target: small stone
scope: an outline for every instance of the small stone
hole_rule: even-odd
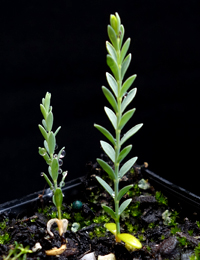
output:
[[[158,245],[158,250],[161,255],[167,255],[169,254],[175,249],[178,242],[176,238],[177,237],[168,237],[170,238],[166,239]]]
[[[96,258],[94,252],[87,254],[83,256],[80,260],[96,260]]]
[[[98,256],[98,260],[116,260],[115,255],[112,253],[110,253],[110,254],[102,256]]]
[[[38,242],[32,247],[32,251],[35,252],[40,250],[41,248],[42,250],[42,247],[40,243]]]

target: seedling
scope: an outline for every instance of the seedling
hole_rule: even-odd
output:
[[[129,171],[136,161],[138,157],[134,157],[129,160],[121,167],[121,163],[126,156],[128,155],[132,148],[132,145],[126,146],[122,151],[121,146],[142,127],[142,123],[133,127],[122,136],[122,130],[126,124],[131,118],[135,112],[135,108],[125,112],[126,109],[136,95],[136,87],[128,92],[127,92],[130,88],[136,77],[136,75],[130,76],[124,83],[124,76],[129,66],[131,59],[131,53],[126,56],[130,43],[130,38],[122,45],[124,34],[124,28],[117,12],[115,15],[110,15],[110,25],[108,25],[108,34],[110,42],[106,41],[106,47],[108,52],[107,59],[107,63],[113,73],[113,77],[110,73],[106,73],[106,77],[109,85],[113,93],[107,88],[103,86],[102,89],[104,94],[111,106],[113,110],[107,107],[104,108],[107,115],[115,131],[115,137],[105,128],[97,124],[93,125],[109,140],[112,145],[104,141],[100,141],[102,148],[114,164],[114,170],[104,161],[98,158],[97,160],[99,164],[109,176],[114,184],[114,191],[101,177],[96,177],[98,181],[106,190],[114,200],[114,209],[104,205],[103,209],[114,219],[116,227],[116,241],[120,241],[124,235],[120,237],[120,216],[127,207],[131,203],[132,199],[127,199],[120,205],[119,203],[122,198],[130,189],[134,185],[129,185],[119,190],[119,180]],[[128,233],[127,239],[130,243],[130,237]],[[141,248],[141,244],[139,242],[139,248]],[[110,231],[108,223],[107,227]]]
[[[14,242],[15,245],[14,248],[10,249],[9,252],[8,256],[3,258],[5,260],[15,260],[20,259],[20,258],[23,254],[23,260],[27,259],[26,258],[26,254],[28,253],[32,253],[32,250],[29,250],[29,246],[27,246],[24,248],[22,244],[20,244],[15,241]]]
[[[49,230],[55,221],[57,224],[59,229],[59,233],[61,236],[66,232],[68,223],[68,219],[61,219],[61,211],[62,203],[63,199],[62,188],[65,184],[64,182],[66,175],[67,177],[67,172],[62,172],[60,167],[63,163],[62,159],[65,154],[64,147],[60,150],[58,154],[55,154],[56,144],[56,136],[61,127],[58,127],[55,132],[52,131],[53,123],[54,117],[53,119],[52,107],[50,104],[51,94],[47,92],[45,96],[42,100],[42,104],[40,104],[40,108],[43,116],[42,125],[39,125],[39,128],[44,138],[44,148],[39,147],[39,153],[44,159],[48,165],[48,170],[50,178],[44,173],[41,174],[43,175],[53,193],[53,202],[57,208],[58,215],[58,219],[56,218],[50,220],[47,224],[47,230],[52,237],[53,233]],[[62,253],[64,246],[66,249],[66,244],[61,246],[61,250],[58,249],[53,251],[51,250],[46,251],[46,255],[55,255]],[[58,179],[60,173],[63,177],[58,185]]]

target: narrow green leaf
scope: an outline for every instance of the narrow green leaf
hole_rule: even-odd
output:
[[[115,212],[109,207],[105,205],[102,205],[102,207],[106,213],[107,213],[115,220],[116,219]]]
[[[50,131],[48,139],[48,146],[50,155],[52,156],[54,152],[55,148],[55,136],[52,131],[51,133]]]
[[[109,24],[107,29],[109,38],[115,49],[118,50],[117,36],[113,28],[112,28]]]
[[[44,173],[42,173],[45,179],[50,187],[50,189],[54,189],[52,188],[54,187],[52,183],[49,179],[47,175]]]
[[[120,97],[123,97],[124,95],[128,90],[136,78],[137,75],[133,75],[127,79],[122,86],[120,93]]]
[[[47,130],[47,127],[46,122],[43,118],[42,123],[43,125],[46,130]]]
[[[114,198],[114,192],[112,188],[101,178],[97,176],[96,177],[97,181],[102,185],[105,190],[109,193],[112,198]]]
[[[58,171],[59,167],[58,160],[57,158],[53,158],[52,162],[51,167],[52,178],[54,182],[57,182],[58,175]]]
[[[47,113],[45,108],[41,103],[40,105],[40,109],[45,120],[47,116],[48,111]]]
[[[120,27],[120,41],[119,48],[121,49],[122,44],[125,32],[124,26],[122,24]]]
[[[125,157],[126,157],[132,148],[132,145],[128,145],[130,146],[125,147],[120,153],[117,160],[119,164]]]
[[[49,150],[48,144],[46,140],[44,140],[44,146],[48,153],[49,153],[50,155]]]
[[[127,132],[126,132],[122,138],[120,143],[121,145],[133,135],[143,126],[142,122],[141,124],[138,124],[133,127]]]
[[[133,185],[129,185],[124,187],[119,191],[117,198],[118,201],[120,201],[120,200],[128,191],[129,190],[133,187]]]
[[[107,88],[103,86],[102,89],[103,92],[105,96],[113,108],[116,113],[118,110],[118,106],[116,101],[113,95]]]
[[[136,162],[137,158],[138,157],[133,157],[133,158],[127,161],[121,168],[119,172],[119,178],[121,179],[130,169],[134,164]]]
[[[124,58],[126,55],[130,45],[130,38],[128,38],[124,44],[121,51],[120,58],[120,64],[123,62]]]
[[[61,207],[62,205],[63,197],[62,190],[59,188],[57,188],[54,193],[54,197],[53,195],[54,199],[54,202],[56,206],[57,207]]]
[[[116,179],[115,178],[115,174],[112,168],[104,161],[100,159],[97,159],[97,161],[101,167],[102,167],[105,172],[107,172],[107,173],[112,180]]]
[[[117,99],[118,95],[118,86],[117,82],[113,76],[107,72],[106,75],[106,76],[108,83],[116,97]]]
[[[116,80],[119,80],[119,74],[120,76],[119,69],[119,68],[117,64],[113,58],[108,54],[107,57],[107,64],[110,68]]]
[[[118,128],[121,129],[125,126],[125,125],[130,119],[133,115],[136,109],[134,109],[136,108],[132,109],[126,112],[122,117],[119,124]]]
[[[123,81],[123,78],[128,68],[131,61],[131,54],[129,54],[125,59],[122,64],[121,71],[121,78]]]
[[[50,131],[52,130],[53,122],[53,113],[51,112],[49,112],[46,119],[47,130]]]
[[[42,98],[42,104],[44,105],[45,100],[46,99]]]
[[[47,114],[49,112],[49,108],[50,104],[51,95],[48,91],[45,96],[44,102],[44,106],[46,110]]]
[[[61,128],[61,126],[59,126],[56,130],[54,134],[55,134],[55,137]]]
[[[117,32],[119,32],[121,23],[121,20],[118,13],[116,11],[115,15],[117,20],[117,24],[118,28],[117,26]]]
[[[132,200],[133,199],[128,199],[124,201],[120,206],[119,211],[119,215],[121,215],[124,210],[128,207]]]
[[[94,127],[98,129],[102,134],[104,134],[105,137],[114,145],[115,145],[115,140],[113,136],[112,136],[110,132],[103,127],[99,125],[95,124],[94,123]]]
[[[48,137],[48,135],[45,129],[40,125],[38,125],[39,129],[40,130],[42,134],[45,139],[46,141]]]
[[[100,141],[100,143],[104,151],[109,157],[114,163],[115,161],[115,151],[111,145],[104,141]]]
[[[116,51],[112,45],[107,41],[106,42],[106,47],[108,52],[115,61],[117,64],[117,55]]]
[[[136,94],[137,89],[135,88],[130,91],[128,93],[126,97],[124,97],[124,99],[122,103],[121,108],[122,114],[123,112],[126,108],[131,102],[135,96]]]
[[[110,109],[106,107],[104,107],[104,109],[106,113],[114,128],[115,129],[116,129],[117,123],[117,118],[113,111]]]

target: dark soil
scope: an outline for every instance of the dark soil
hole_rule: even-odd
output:
[[[123,243],[116,243],[113,235],[103,228],[104,223],[113,221],[102,210],[101,204],[113,205],[113,201],[96,180],[95,175],[101,176],[108,182],[110,181],[105,173],[97,164],[90,163],[88,166],[88,175],[82,179],[82,187],[79,194],[76,198],[66,198],[63,207],[63,214],[70,214],[69,220],[70,224],[68,230],[65,234],[67,241],[67,250],[58,258],[67,260],[80,259],[85,253],[94,252],[96,256],[110,254],[112,251],[115,255],[117,260],[150,259],[177,259],[186,260],[194,252],[194,248],[198,245],[200,230],[194,218],[187,219],[187,216],[182,215],[181,206],[176,209],[170,207],[170,202],[160,193],[156,192],[152,186],[145,190],[138,187],[138,181],[143,178],[146,180],[149,176],[144,176],[139,166],[134,166],[134,168],[124,176],[120,184],[120,188],[129,184],[135,184],[126,197],[132,197],[133,201],[121,217],[121,231],[124,233],[130,233],[139,238],[143,246],[141,250],[133,252],[129,252],[125,247]],[[56,226],[52,228],[53,232],[55,236],[51,239],[46,232],[46,223],[51,217],[55,217],[55,207],[50,203],[46,208],[41,198],[41,203],[39,212],[31,212],[32,214],[19,218],[16,216],[12,216],[7,213],[0,215],[0,223],[4,221],[7,225],[3,228],[0,224],[0,237],[4,237],[5,233],[9,233],[10,240],[0,245],[0,259],[8,255],[8,251],[16,241],[25,247],[29,245],[30,250],[38,241],[42,247],[39,251],[27,254],[27,260],[52,259],[59,259],[55,256],[46,256],[45,251],[54,247],[60,247],[64,239],[59,236]],[[171,213],[170,219],[167,223],[163,220],[162,215],[167,209]],[[80,229],[76,232],[71,232],[71,227],[74,222],[80,223]],[[73,202],[78,199],[84,205],[79,209],[74,209]]]

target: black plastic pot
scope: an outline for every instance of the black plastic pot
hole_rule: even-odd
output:
[[[185,216],[192,218],[197,218],[197,216],[200,216],[200,197],[174,184],[154,173],[147,169],[142,168],[143,173],[145,177],[149,180],[150,184],[157,190],[162,192],[166,196],[170,202],[170,206],[171,206],[177,209]],[[33,193],[20,199],[14,200],[1,204],[0,205],[0,214],[5,212],[11,215],[19,216],[32,214],[37,207],[41,205],[41,199],[44,203],[48,203],[51,199],[52,193],[50,189],[46,189],[46,190]],[[83,189],[82,182],[82,178],[78,178],[71,181],[67,182],[65,188],[64,186],[63,191],[65,198],[76,199],[81,199],[81,189]]]

